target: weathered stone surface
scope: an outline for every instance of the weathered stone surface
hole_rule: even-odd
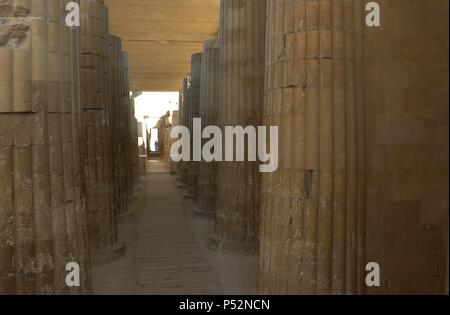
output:
[[[234,0],[221,0],[221,7],[220,59],[221,67],[221,104],[219,112],[219,124],[224,134],[224,126],[260,126],[262,121],[262,115],[264,95],[264,65],[265,41],[266,0],[250,0],[246,1]],[[259,198],[260,181],[257,164],[253,162],[221,162],[218,166],[217,219],[216,232],[219,239],[247,243],[256,244],[258,237]]]
[[[218,39],[214,38],[209,40],[204,43],[204,48],[202,60],[201,75],[200,107],[199,116],[201,116],[203,128],[207,126],[218,126],[218,116],[220,97],[220,82],[219,43]],[[199,166],[198,193],[197,203],[199,212],[205,212],[214,213],[216,208],[217,180],[217,163],[202,161]],[[209,140],[204,139],[203,144]]]
[[[63,12],[67,1],[1,1],[2,30],[13,28],[0,45],[0,151],[0,187],[2,194],[0,205],[0,293],[42,294],[61,293],[85,293],[90,291],[90,271],[87,238],[84,173],[81,151],[81,133],[82,121],[79,94],[80,87],[78,50],[80,42],[79,31],[65,26]],[[81,288],[68,288],[65,282],[66,264],[70,262],[78,262],[81,268]]]
[[[196,118],[200,118],[200,97],[201,75],[201,71],[202,53],[199,53],[192,55],[192,66],[190,80],[188,90],[188,112],[189,112],[187,124],[186,126],[189,128],[191,137],[190,147],[193,148],[194,140],[193,142],[194,129],[193,120]],[[199,162],[194,160],[193,150],[191,148],[191,161],[187,163],[188,180],[187,181],[187,194],[189,197],[196,198],[198,197]]]
[[[114,203],[114,208],[117,214],[125,213],[127,212],[126,208],[125,185],[126,184],[125,179],[126,173],[124,169],[124,147],[122,133],[123,133],[122,114],[122,90],[121,83],[122,75],[121,70],[122,58],[121,39],[110,34],[109,39],[108,63],[109,69],[108,75],[110,91],[110,110],[109,117],[111,125],[111,138],[113,159]]]
[[[265,125],[280,125],[280,164],[277,172],[263,175],[260,266],[260,290],[265,293],[440,293],[445,291],[448,241],[448,43],[448,2],[379,1],[383,14],[381,27],[368,28],[365,24],[365,1],[282,1],[270,0],[268,6],[268,20],[266,78]],[[365,279],[367,262],[378,262],[381,267],[381,288],[366,288]]]
[[[425,2],[401,0],[393,2],[383,0],[378,1],[384,13],[381,28],[365,28],[364,54],[367,61],[365,67],[366,74],[365,121],[360,122],[357,129],[365,131],[367,144],[366,158],[367,172],[365,210],[366,234],[366,261],[377,261],[382,267],[382,287],[367,290],[371,293],[443,293],[448,279],[448,151],[448,16],[449,2],[441,0]]]
[[[181,103],[180,101],[181,121],[183,126],[187,127],[189,122],[190,117],[189,116],[189,95],[188,84],[189,78],[184,78],[183,81],[183,88],[180,92],[180,97]],[[188,162],[182,161],[181,161],[179,165],[179,176],[183,185],[187,184],[187,170]]]
[[[93,253],[98,251],[111,249],[118,240],[117,234],[116,215],[113,210],[113,175],[112,160],[111,127],[108,117],[109,101],[108,78],[108,14],[107,9],[100,0],[81,0],[81,43],[81,71],[82,83],[81,96],[84,119],[84,154],[86,179],[89,237],[90,247]],[[92,258],[95,262],[95,254]]]
[[[8,43],[8,41],[13,40],[17,40],[15,41],[19,42],[26,36],[27,32],[29,29],[29,25],[19,24],[10,24],[8,25],[0,25],[0,45],[4,45]]]
[[[139,135],[139,131],[138,127],[139,125],[138,121],[135,116],[135,102],[133,97],[130,101],[130,107],[131,111],[130,115],[131,125],[131,131],[130,138],[132,149],[132,157],[133,163],[132,161],[133,183],[133,187],[137,183],[139,176],[140,171],[139,160],[139,140],[138,142]]]

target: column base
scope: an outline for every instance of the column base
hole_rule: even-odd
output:
[[[187,193],[185,193],[184,196],[184,198],[188,199],[193,200],[195,201],[197,198],[197,196]]]
[[[210,219],[214,219],[216,215],[215,209],[210,211],[201,209],[196,207],[194,210],[194,215],[201,217],[209,218]]]
[[[113,262],[125,256],[126,252],[126,244],[123,242],[119,241],[114,245],[109,247],[109,248],[98,250],[92,250],[91,259],[91,263],[95,265],[105,264]]]
[[[210,249],[227,253],[242,253],[257,254],[257,245],[254,243],[245,242],[241,242],[229,240],[220,239],[216,234],[211,234],[208,238],[208,243],[207,245]]]
[[[135,211],[133,210],[131,210],[127,212],[122,214],[118,215],[118,221],[119,225],[122,225],[132,223],[135,217]]]

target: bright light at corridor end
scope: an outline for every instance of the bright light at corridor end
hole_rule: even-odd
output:
[[[154,126],[158,121],[160,117],[164,115],[169,111],[171,113],[179,109],[179,92],[144,92],[135,99],[135,116],[141,123],[145,120],[148,125]]]

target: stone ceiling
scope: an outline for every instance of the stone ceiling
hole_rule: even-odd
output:
[[[202,51],[202,42],[216,34],[219,28],[220,0],[105,0],[110,12],[110,32],[122,38],[123,42],[123,49],[129,53],[130,83],[130,89],[146,91],[178,91],[181,87],[182,79],[190,73],[190,62],[191,54]]]

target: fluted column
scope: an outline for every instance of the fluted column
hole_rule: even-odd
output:
[[[112,129],[108,115],[109,106],[108,61],[108,38],[109,34],[108,19],[108,11],[101,0],[81,0],[81,7],[82,18],[81,23],[81,69],[82,83],[81,96],[84,115],[85,161],[86,176],[89,237],[90,246],[93,253],[93,261],[102,260],[99,256],[105,257],[109,255],[117,241],[116,215],[113,209],[113,174],[111,138]]]
[[[184,126],[184,106],[183,93],[184,93],[183,89],[180,89],[179,94],[179,103],[178,101],[179,107],[178,121],[177,125],[182,126]],[[182,180],[182,175],[183,161],[178,161],[180,162],[174,163],[176,166],[176,170],[177,180],[181,182],[180,183],[179,185],[183,185]],[[175,140],[176,142],[176,139],[172,139]]]
[[[316,1],[284,1],[268,0],[267,62],[264,124],[279,126],[280,142],[279,168],[274,174],[263,174],[260,270],[260,290],[265,293],[356,293],[360,270],[365,267],[358,261],[363,249],[360,245],[363,239],[359,226],[364,206],[355,202],[364,198],[364,178],[357,175],[365,172],[362,168],[364,156],[357,153],[357,149],[365,147],[359,139],[364,139],[364,131],[357,132],[356,126],[363,117],[358,115],[364,108],[364,92],[362,38],[363,1],[324,0]]]
[[[182,117],[181,119],[183,126],[188,127],[189,117],[189,99],[188,95],[189,93],[188,86],[188,82],[189,78],[185,78],[183,81],[182,98]],[[182,161],[181,160],[179,169],[182,186],[185,186],[187,183],[188,175],[188,163],[190,162]]]
[[[2,194],[0,201],[0,293],[18,293],[22,294],[43,293],[84,293],[90,291],[90,270],[87,243],[86,211],[83,162],[81,151],[81,130],[82,126],[80,102],[79,53],[79,29],[66,27],[65,22],[65,8],[67,1],[38,1],[16,0],[7,2],[2,8],[0,51],[0,187]],[[81,288],[68,288],[65,281],[66,273],[65,267],[68,262],[78,262],[81,268]]]
[[[138,129],[138,121],[135,115],[135,99],[131,97],[130,102],[130,121],[131,127],[130,136],[130,140],[132,148],[132,161],[133,185],[137,184],[139,177],[139,147],[138,134],[139,136]]]
[[[122,180],[120,143],[120,109],[121,97],[120,76],[121,54],[121,39],[113,35],[109,35],[108,40],[109,45],[108,56],[108,68],[109,100],[109,115],[111,127],[111,142],[113,161],[114,208],[118,216],[123,211],[122,199],[122,185],[121,180]]]
[[[203,128],[207,126],[218,126],[217,116],[219,108],[220,94],[220,84],[219,43],[218,39],[214,38],[204,42],[204,47],[201,70],[200,112]],[[199,165],[199,187],[197,203],[199,212],[215,213],[216,208],[217,180],[217,162],[207,162],[203,160]],[[209,140],[205,139],[201,142],[204,144]]]
[[[131,210],[128,206],[129,200],[133,193],[134,184],[133,173],[133,156],[131,130],[131,113],[132,111],[129,85],[128,54],[122,50],[121,55],[121,120],[122,130],[121,139],[123,150],[122,154],[123,156],[123,163],[124,175],[123,182],[124,184],[123,201],[125,208],[121,215],[129,215]]]
[[[198,195],[199,161],[193,161],[193,118],[200,118],[200,96],[201,74],[202,53],[198,53],[193,55],[192,55],[190,83],[188,87],[188,117],[187,125],[189,128],[191,136],[191,161],[186,163],[188,172],[187,192],[186,197],[197,199]]]
[[[221,9],[220,53],[221,73],[221,104],[219,112],[219,123],[225,136],[224,126],[260,126],[262,117],[264,84],[264,70],[266,0],[221,0]],[[220,241],[229,241],[254,246],[257,242],[259,214],[259,196],[260,176],[257,162],[220,162],[218,166],[217,174],[218,178],[216,235]]]

